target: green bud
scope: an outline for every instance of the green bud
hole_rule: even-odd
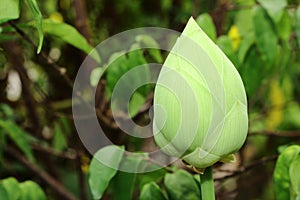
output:
[[[185,163],[197,171],[201,172],[201,170],[219,161],[229,162],[234,160],[233,153],[239,150],[245,141],[248,129],[247,101],[245,90],[241,79],[237,71],[234,66],[221,50],[217,47],[191,17],[183,32],[176,42],[172,50],[168,56],[161,70],[156,86],[154,96],[154,119],[153,128],[155,141],[162,151],[169,155],[183,159]]]

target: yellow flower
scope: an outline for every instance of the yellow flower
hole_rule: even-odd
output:
[[[230,31],[229,29],[228,35],[231,40],[232,46],[234,51],[235,51],[239,48],[241,40],[238,27],[236,25],[232,25],[234,26],[231,26]]]

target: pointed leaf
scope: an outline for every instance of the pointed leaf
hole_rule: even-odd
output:
[[[291,195],[292,199],[299,199],[300,197],[300,164],[300,155],[298,155],[296,159],[291,163],[289,172],[290,176],[291,184]]]
[[[199,199],[201,198],[200,193],[200,191],[197,184],[192,175],[187,172],[183,170],[179,170],[172,174],[166,174],[164,182],[169,198],[170,199],[174,200],[191,199]]]
[[[120,199],[125,200],[129,200],[133,199],[133,195],[134,193],[137,173],[132,173],[121,171],[120,170],[114,178],[113,183],[113,199],[118,200]],[[140,165],[143,161],[145,158],[142,154],[141,157],[137,156],[126,156],[121,163],[122,169],[128,169],[131,171],[135,171],[137,172]]]
[[[273,28],[272,22],[270,21],[266,15],[264,10],[261,7],[257,6],[253,8],[252,13],[252,17],[254,28],[256,40],[256,44],[259,50],[262,55],[262,59],[270,66],[268,67],[272,67],[277,56],[278,49],[277,44],[277,37],[275,32]]]
[[[213,21],[210,15],[206,13],[199,15],[198,18],[197,17],[196,21],[198,24],[203,30],[210,38],[211,39],[214,41],[216,40],[216,29]]]
[[[159,187],[155,182],[151,182],[145,185],[144,185],[141,191],[140,198],[140,200],[154,200],[152,199],[159,200],[166,200],[166,198]]]
[[[67,142],[65,134],[62,129],[61,124],[59,122],[55,122],[54,125],[54,129],[53,144],[53,148],[60,151],[64,150],[67,146]]]
[[[3,179],[0,184],[1,184],[6,191],[8,196],[9,196],[8,200],[18,200],[21,195],[21,189],[18,182],[15,178],[11,177],[9,178]],[[2,197],[1,195],[0,197]]]
[[[300,45],[300,6],[298,6],[296,10],[295,16],[296,18],[295,22],[296,20],[296,25],[295,30],[296,28],[296,33],[297,37],[298,45]]]
[[[32,181],[26,181],[19,184],[21,189],[21,195],[19,200],[46,200],[47,198],[44,192],[38,184]]]
[[[258,1],[262,6],[264,8],[267,10],[268,14],[273,20],[275,23],[279,22],[283,14],[284,9],[287,5],[287,0],[258,0]]]
[[[29,159],[29,160],[34,161],[34,157],[31,149],[30,144],[26,136],[27,133],[21,129],[18,125],[13,122],[14,121],[6,120],[7,121],[0,120],[0,128],[4,129],[5,132],[10,138],[25,154]]]
[[[40,53],[43,43],[44,36],[43,32],[42,23],[42,15],[40,11],[39,7],[36,1],[37,0],[27,0],[27,3],[33,15],[36,25],[36,27],[38,31],[39,37],[39,42],[37,50],[37,53]]]
[[[120,147],[111,145],[112,146],[107,146],[97,151],[92,160],[90,166],[89,185],[94,199],[100,199],[108,186],[110,181],[115,175],[117,172],[117,170],[122,159],[124,151],[123,152],[124,147]]]
[[[292,146],[287,147],[280,155],[277,160],[274,172],[274,178],[275,190],[277,199],[290,199],[290,190],[291,186],[290,181],[290,169],[291,165],[299,156],[300,150],[300,146],[296,145],[292,145]]]
[[[8,0],[10,1],[4,0],[0,0],[0,24],[1,24],[10,20],[18,19],[20,15],[20,0]]]
[[[97,52],[93,50],[92,52],[93,48],[81,34],[73,27],[72,26],[65,23],[57,22],[49,19],[45,19],[44,21],[43,19],[43,29],[44,33],[52,35],[57,37],[67,43],[83,51],[87,54],[91,54],[90,55],[95,61],[100,62],[101,60]]]

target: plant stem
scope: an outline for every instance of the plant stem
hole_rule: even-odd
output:
[[[213,177],[212,167],[211,166],[207,168],[206,169],[204,173],[205,174],[200,174],[201,192],[201,199],[204,200],[215,200],[214,186],[214,182]]]

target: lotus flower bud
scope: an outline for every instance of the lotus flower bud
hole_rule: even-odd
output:
[[[234,160],[233,153],[239,150],[244,143],[246,138],[248,127],[247,102],[246,95],[242,80],[234,66],[221,50],[216,46],[197,24],[193,18],[190,18],[183,32],[176,42],[173,48],[169,54],[161,70],[156,86],[154,96],[154,116],[153,123],[154,139],[163,152],[171,156],[181,158],[183,161],[196,170],[208,167],[219,161],[229,162]]]

